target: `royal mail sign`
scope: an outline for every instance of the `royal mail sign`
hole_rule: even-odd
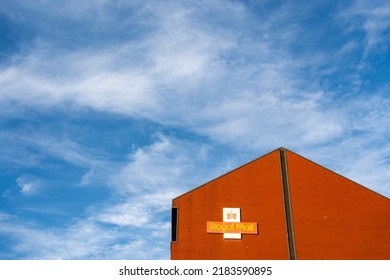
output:
[[[241,222],[240,208],[223,208],[223,222],[217,221],[207,221],[207,233],[223,233],[225,239],[241,239],[241,234],[258,234],[258,228],[256,222]]]
[[[252,234],[256,234],[258,233],[257,228],[257,223],[249,222],[207,222],[207,232],[210,233],[225,233]]]

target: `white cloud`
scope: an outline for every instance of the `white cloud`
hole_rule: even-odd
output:
[[[150,220],[151,210],[143,206],[143,202],[138,203],[134,203],[129,202],[124,204],[114,206],[107,209],[101,214],[98,215],[98,220],[103,222],[121,226],[129,226],[142,227],[146,225]],[[137,197],[140,199],[142,197]]]
[[[91,168],[82,176],[80,184],[81,185],[83,186],[89,184],[89,183],[91,179],[94,175],[95,172],[93,167],[89,167]]]
[[[23,175],[23,176],[18,177],[16,181],[18,185],[20,188],[20,192],[24,195],[31,195],[37,192],[41,184],[40,184],[39,180],[30,176]]]
[[[170,227],[170,221],[167,216],[169,213],[171,206],[172,198],[180,194],[175,191],[167,191],[162,187],[156,189],[153,193],[141,194],[137,194],[123,198],[123,196],[119,203],[111,202],[104,206],[99,206],[99,210],[93,208],[94,212],[93,217],[97,221],[119,226],[127,226],[135,228],[151,229],[157,231],[163,230],[164,231],[169,231]]]

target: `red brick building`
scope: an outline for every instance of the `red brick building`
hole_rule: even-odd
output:
[[[354,182],[284,148],[280,148],[174,199],[172,211],[172,228],[171,259],[333,259],[390,259],[390,200]]]

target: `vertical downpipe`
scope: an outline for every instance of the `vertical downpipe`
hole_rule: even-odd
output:
[[[284,148],[280,148],[280,159],[281,169],[282,183],[284,202],[285,214],[286,220],[287,236],[288,242],[289,256],[290,260],[296,260],[296,252],[294,236],[293,222],[291,206],[290,190],[289,186],[288,173],[287,166],[286,153]]]

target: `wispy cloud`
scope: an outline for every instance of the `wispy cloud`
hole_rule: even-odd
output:
[[[31,195],[38,191],[39,186],[40,188],[40,183],[38,179],[34,178],[32,178],[29,176],[24,175],[22,176],[17,178],[16,182],[20,188],[20,192],[24,195]]]
[[[81,180],[80,185],[84,186],[88,184],[93,176],[95,172],[93,168],[94,167],[90,167],[90,169],[82,176]]]
[[[175,189],[181,178],[186,178],[183,173],[188,171],[188,166],[191,162],[188,157],[188,151],[183,147],[183,143],[173,143],[172,140],[163,135],[156,136],[158,140],[151,145],[143,148],[137,149],[131,157],[129,163],[116,173],[112,180],[112,184],[121,190],[131,193],[141,193],[145,191],[152,192],[160,187]]]
[[[380,49],[388,44],[388,37],[386,35],[390,27],[390,5],[388,1],[382,0],[369,1],[363,0],[365,1],[353,1],[351,5],[340,11],[340,17],[345,20],[349,29],[364,31],[365,39],[365,52],[366,56],[370,52]]]
[[[76,166],[85,166],[97,164],[104,162],[106,155],[101,151],[92,149],[81,145],[75,141],[66,138],[56,134],[52,131],[44,131],[48,128],[43,126],[42,131],[29,131],[32,129],[27,126],[26,128],[13,131],[11,130],[0,133],[0,139],[3,139],[4,151],[0,153],[4,161],[9,162],[13,162],[20,166],[36,166],[47,158],[55,158]],[[27,155],[20,158],[11,158],[14,153],[21,153]]]
[[[106,111],[117,112],[132,116],[143,116],[165,124],[183,125],[198,133],[230,143],[242,142],[255,148],[270,142],[269,135],[274,134],[273,127],[279,127],[283,135],[275,135],[272,140],[280,139],[279,143],[326,141],[340,134],[343,130],[337,119],[330,117],[331,113],[321,108],[320,100],[321,89],[314,83],[306,89],[300,88],[304,78],[296,74],[297,65],[303,68],[308,65],[288,55],[287,50],[277,51],[275,39],[262,37],[257,38],[250,34],[239,37],[218,25],[214,26],[208,21],[204,24],[193,16],[202,16],[197,9],[180,7],[170,11],[171,17],[166,16],[166,8],[158,5],[156,9],[147,11],[155,16],[155,29],[150,33],[148,38],[135,45],[130,42],[118,48],[109,47],[107,50],[74,52],[57,57],[49,48],[44,55],[35,54],[33,49],[31,53],[34,59],[22,60],[19,70],[6,70],[3,74],[3,98],[45,106],[66,102]],[[244,21],[251,21],[250,13],[244,10],[241,5],[231,5],[228,12]],[[241,62],[239,56],[256,58],[251,64]],[[123,61],[131,58],[131,63],[127,65],[125,71]],[[216,33],[211,27],[215,27],[222,32]],[[142,54],[137,58],[133,57],[132,53]],[[223,16],[228,17],[226,13],[218,9]],[[260,25],[259,29],[265,28],[258,22],[252,22]],[[260,134],[267,137],[258,140]],[[45,72],[40,71],[45,64]],[[254,45],[249,48],[248,43]]]
[[[87,220],[79,221],[75,221],[70,227],[45,229],[33,224],[26,224],[15,217],[11,220],[4,214],[5,217],[0,221],[0,235],[12,236],[12,242],[8,245],[13,246],[12,250],[0,253],[0,258],[5,259],[21,258],[28,259],[134,259],[135,257],[138,259],[158,259],[159,256],[167,254],[166,248],[146,237],[141,238],[139,234],[134,234],[129,238],[129,230],[103,226]]]

